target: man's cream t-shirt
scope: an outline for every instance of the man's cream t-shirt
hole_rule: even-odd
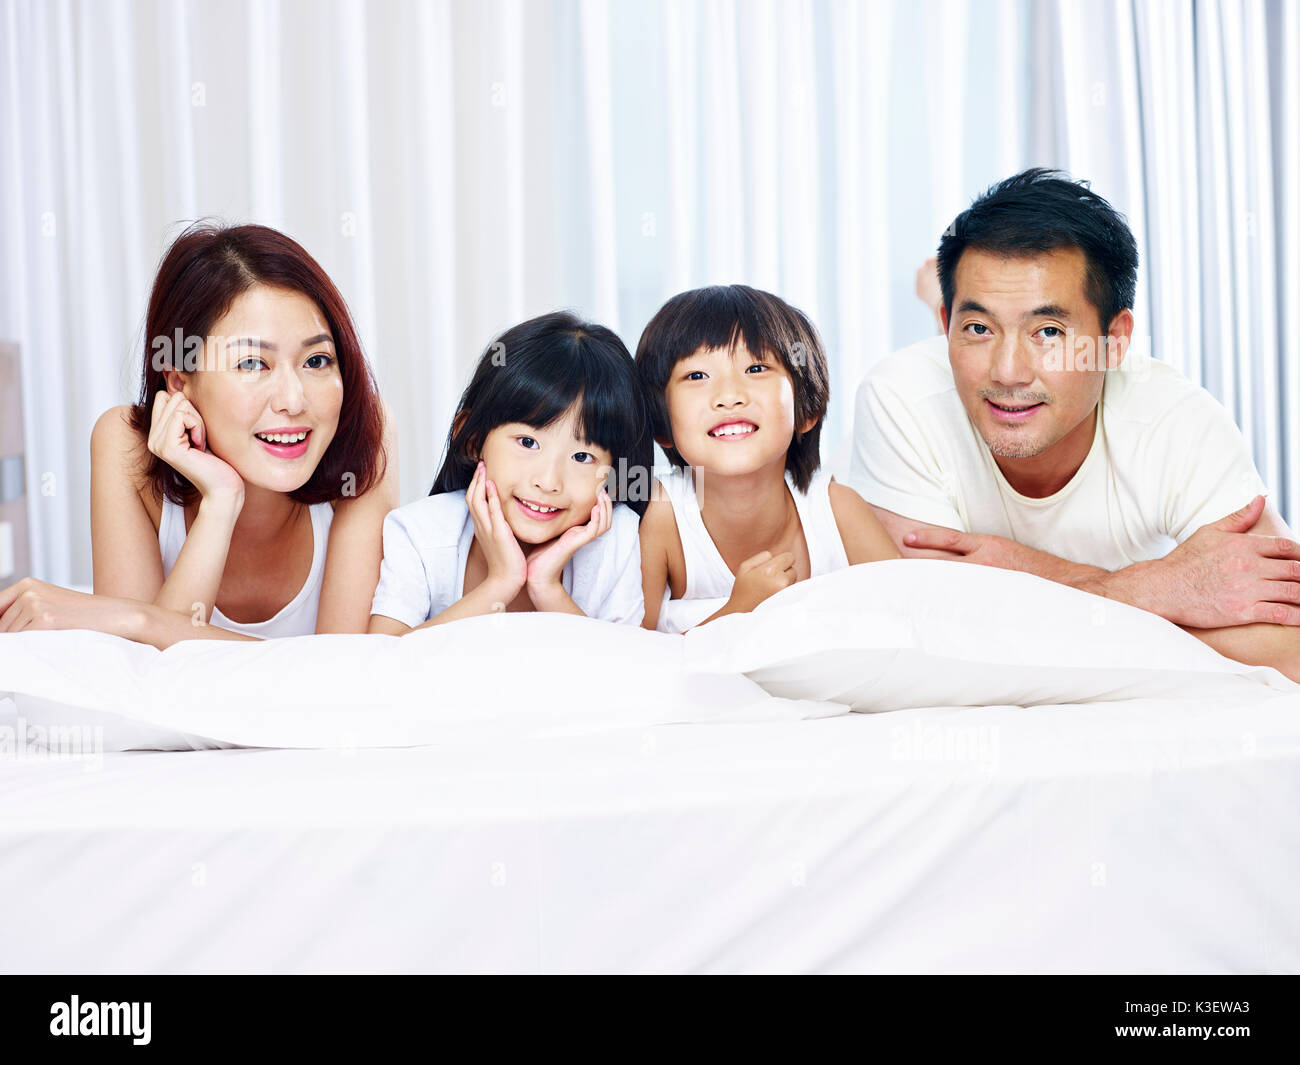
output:
[[[1200,528],[1235,511],[1266,490],[1238,428],[1218,401],[1163,362],[1133,355],[1106,377],[1093,444],[1082,466],[1060,491],[1041,500],[1023,496],[1009,485],[968,416],[954,385],[945,337],[939,335],[891,355],[873,366],[857,392],[850,484],[870,503],[919,522],[1011,539],[1068,560],[1112,570],[1163,556]]]

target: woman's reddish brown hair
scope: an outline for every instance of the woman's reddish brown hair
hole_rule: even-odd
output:
[[[227,226],[205,221],[189,226],[164,254],[152,289],[146,319],[142,381],[138,403],[131,408],[131,425],[147,439],[155,394],[166,387],[165,375],[172,365],[158,365],[153,338],[207,337],[212,327],[229,309],[237,297],[254,285],[263,284],[297,291],[313,301],[325,318],[333,338],[343,384],[343,399],[336,433],[311,478],[289,497],[306,505],[342,498],[347,474],[353,475],[347,494],[360,496],[382,478],[385,467],[382,406],[371,369],[364,355],[345,301],[322,267],[294,239],[262,225]],[[150,452],[145,474],[156,494],[182,506],[194,500],[198,489],[169,465]]]

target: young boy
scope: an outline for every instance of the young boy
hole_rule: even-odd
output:
[[[676,469],[659,483],[640,526],[646,628],[678,633],[728,614],[748,611],[793,582],[862,562],[899,557],[896,547],[859,494],[818,471],[820,431],[829,396],[827,361],[819,336],[806,316],[774,295],[736,284],[692,290],[671,298],[647,325],[635,357],[658,442]]]

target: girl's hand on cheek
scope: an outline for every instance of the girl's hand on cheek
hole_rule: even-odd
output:
[[[606,489],[602,488],[585,524],[568,529],[548,546],[532,554],[527,561],[527,583],[531,589],[550,585],[558,585],[564,566],[580,548],[592,542],[612,527],[612,503]]]
[[[155,396],[147,445],[150,452],[165,462],[194,485],[203,498],[232,503],[241,509],[244,496],[244,483],[239,473],[226,462],[207,450],[206,429],[199,413],[182,392],[169,393],[161,389]]]
[[[484,553],[488,568],[488,581],[498,586],[504,601],[512,600],[524,585],[527,575],[526,559],[502,512],[498,491],[495,483],[487,478],[484,464],[480,462],[467,490],[466,497],[475,529],[475,535]]]

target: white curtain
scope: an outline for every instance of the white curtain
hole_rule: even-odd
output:
[[[982,187],[1027,165],[1057,165],[1088,179],[1130,217],[1144,254],[1138,325],[1155,350],[1223,398],[1248,433],[1262,471],[1295,521],[1300,495],[1300,337],[1283,312],[1297,297],[1298,17],[1294,3],[1145,0],[1040,3],[1029,0],[620,0],[389,0],[0,0],[0,337],[21,343],[34,572],[58,583],[90,582],[88,433],[99,412],[134,397],[149,284],[160,254],[185,221],[207,216],[275,225],[302,241],[347,296],[399,426],[404,501],[427,492],[455,402],[472,363],[494,333],[532,314],[567,306],[612,326],[632,349],[647,319],[669,294],[702,283],[742,281],[775,290],[807,311],[823,331],[834,367],[825,456],[850,429],[852,390],[874,359],[934,329],[912,292],[914,272],[948,222]]]

